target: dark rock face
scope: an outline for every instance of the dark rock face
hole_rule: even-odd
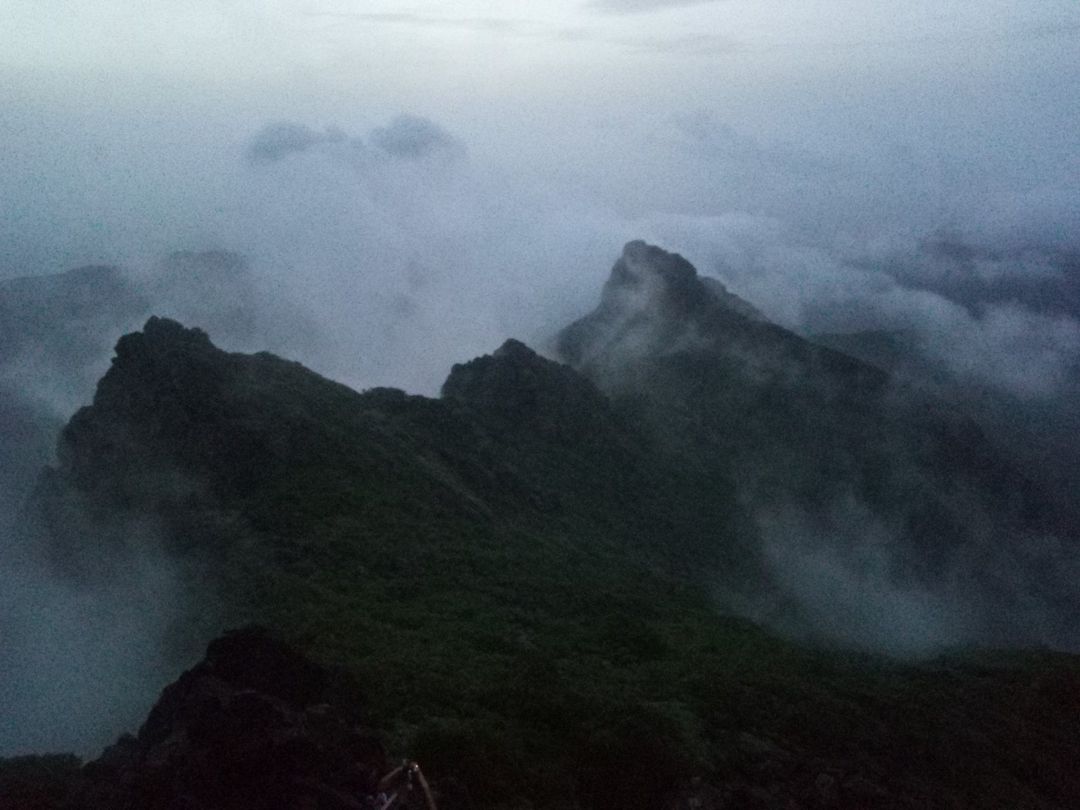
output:
[[[357,688],[254,628],[230,633],[210,644],[205,659],[166,688],[136,737],[123,737],[99,759],[86,765],[66,807],[111,810],[120,808],[214,810],[309,808],[362,808],[387,766],[382,743],[363,729]]]
[[[55,810],[67,799],[78,780],[81,766],[79,759],[72,754],[25,755],[0,761],[0,806],[8,810]]]
[[[20,501],[26,494],[44,455],[47,461],[63,421],[91,390],[107,364],[108,354],[116,335],[134,328],[146,315],[148,304],[141,291],[114,266],[89,266],[50,276],[28,277],[0,281],[0,446],[9,470],[0,474],[0,497]]]
[[[62,421],[89,398],[100,375],[107,369],[110,352],[117,336],[135,329],[153,311],[179,315],[234,343],[250,342],[254,334],[256,305],[253,280],[245,262],[233,253],[176,253],[168,258],[151,279],[137,280],[115,266],[88,266],[61,273],[0,281],[0,453],[7,463],[0,477],[0,525],[15,511],[29,493],[38,470],[51,461]]]
[[[547,518],[558,512],[589,516],[611,539],[624,534],[620,521],[628,521],[627,549],[644,544],[681,569],[703,580],[734,582],[754,581],[756,589],[768,590],[768,582],[754,547],[755,533],[731,495],[731,485],[723,475],[707,476],[656,445],[633,421],[617,410],[589,379],[567,366],[542,357],[517,340],[510,340],[493,353],[454,367],[442,389],[443,399],[460,406],[498,447],[502,460],[532,484]]]
[[[117,513],[133,519],[148,515],[167,524],[168,534],[190,546],[216,542],[236,528],[218,530],[217,522],[228,519],[225,502],[247,495],[276,477],[310,464],[337,465],[348,452],[338,436],[316,428],[318,420],[334,418],[343,402],[351,406],[349,416],[356,417],[360,395],[302,368],[269,355],[231,355],[216,348],[201,329],[187,329],[173,320],[151,317],[142,332],[127,335],[118,341],[113,365],[99,383],[93,405],[79,409],[62,432],[58,446],[58,468],[42,477],[32,513],[49,525],[48,532],[64,557],[76,553],[84,527],[71,520],[55,521],[74,497],[86,505],[99,536]],[[358,437],[367,435],[353,418],[348,426]]]

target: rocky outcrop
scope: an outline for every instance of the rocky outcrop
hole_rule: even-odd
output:
[[[360,690],[343,675],[323,668],[256,628],[231,633],[210,643],[204,659],[165,689],[137,735],[123,737],[98,759],[85,765],[64,808],[88,810],[135,808],[143,810],[281,810],[285,808],[360,810],[387,769],[386,754],[381,741],[365,729]]]
[[[820,388],[834,381],[864,393],[878,393],[887,383],[887,374],[838,352],[811,344],[793,333],[769,322],[750,304],[729,293],[718,281],[701,277],[685,258],[637,240],[627,244],[611,271],[596,310],[560,331],[556,345],[560,356],[571,365],[605,381],[601,388],[618,387],[630,367],[639,362],[676,354],[705,353],[724,358],[752,378],[748,382],[770,382]]]
[[[618,428],[618,418],[611,409],[607,400],[592,383],[569,367],[544,358],[519,341],[509,339],[494,353],[454,366],[442,389],[442,397],[460,403],[517,433],[533,433],[565,443],[594,443],[611,437]]]

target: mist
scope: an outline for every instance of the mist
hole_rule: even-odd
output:
[[[978,400],[979,412],[1028,463],[1050,470],[1062,490],[1080,481],[1080,426],[1070,404],[1080,389],[1080,177],[1079,10],[1066,0],[996,1],[990,10],[964,3],[866,4],[856,15],[840,0],[804,3],[548,0],[521,16],[479,3],[370,4],[362,14],[343,3],[187,4],[154,3],[137,15],[115,0],[52,7],[16,0],[0,16],[0,280],[58,273],[86,265],[115,265],[142,303],[63,339],[85,348],[77,362],[59,361],[42,339],[0,356],[0,406],[32,416],[4,418],[7,473],[0,494],[9,523],[51,454],[58,426],[91,397],[116,339],[153,312],[204,327],[227,350],[272,350],[358,389],[387,385],[434,396],[453,364],[492,350],[510,336],[547,351],[557,330],[590,309],[623,242],[641,238],[682,254],[777,323],[805,335],[880,330],[908,335],[924,365],[906,371],[923,382]],[[0,738],[0,748],[90,748],[116,731],[98,722],[129,694],[139,707],[165,681],[153,664],[169,617],[184,606],[166,563],[144,560],[127,596],[101,600],[18,556],[4,534],[15,577],[4,577],[5,643],[24,652],[0,672],[3,714],[24,732],[48,707],[81,717],[69,736]],[[876,559],[835,558],[818,546],[792,543],[806,528],[769,515],[777,568],[830,622],[829,594],[846,593],[843,615],[866,618],[835,633],[867,646],[905,652],[968,639],[976,620],[940,605],[941,594],[879,590]],[[206,253],[233,257],[246,320],[239,323],[200,288],[169,286],[168,267]],[[48,685],[68,685],[73,662],[90,675],[62,704]],[[151,591],[163,612],[135,620]],[[1024,425],[986,401],[1017,404]],[[86,615],[96,630],[75,632]]]
[[[1014,358],[969,357],[977,375],[1042,393],[1075,350],[1075,311],[1045,316],[1005,298],[988,316],[948,311],[954,302],[930,281],[922,290],[896,283],[887,268],[918,266],[925,277],[950,271],[926,261],[925,244],[946,228],[959,244],[994,255],[1011,250],[1014,275],[1077,274],[1053,261],[1074,251],[1080,216],[1069,178],[1080,168],[1071,133],[1080,114],[1072,88],[1080,57],[1069,44],[1076,14],[1052,2],[1022,12],[1005,3],[1000,31],[977,26],[961,8],[948,7],[937,21],[917,7],[907,16],[869,15],[888,36],[875,46],[823,21],[830,5],[820,2],[803,42],[777,43],[806,12],[781,16],[771,34],[745,4],[609,4],[578,8],[554,2],[536,19],[484,23],[470,14],[318,17],[280,3],[261,17],[251,36],[292,43],[273,72],[259,73],[249,64],[230,81],[204,69],[250,57],[255,45],[240,36],[231,54],[227,44],[249,15],[241,11],[155,12],[177,41],[203,45],[206,65],[108,60],[103,41],[88,50],[105,64],[27,59],[5,68],[0,274],[35,275],[91,263],[115,263],[138,273],[172,250],[225,249],[247,256],[263,288],[287,300],[322,328],[339,351],[301,347],[301,360],[360,387],[385,383],[433,393],[450,363],[488,349],[510,333],[534,343],[586,306],[619,244],[641,236],[683,253],[784,325],[820,331],[914,325],[953,346],[956,335],[1019,355],[1029,348],[1009,334],[1022,329],[1040,347],[1066,341],[1018,380]],[[710,30],[743,30],[730,54],[702,54],[681,32],[704,21]],[[476,74],[483,59],[505,71],[505,82],[480,88]],[[382,49],[415,38],[396,70],[379,61]],[[84,13],[95,21],[127,19],[110,3]],[[646,30],[669,32],[664,49],[634,40]],[[981,57],[958,62],[951,47],[976,42]],[[27,30],[35,15],[16,4],[12,30]],[[138,42],[157,42],[163,32],[138,25]],[[827,323],[815,310],[848,313],[845,324]],[[462,47],[475,58],[451,66]],[[556,23],[580,23],[576,38]],[[204,41],[215,23],[220,41]]]
[[[175,621],[192,607],[185,602],[174,563],[153,551],[146,536],[132,534],[133,551],[119,559],[109,559],[111,552],[97,544],[111,575],[96,581],[77,582],[58,575],[55,568],[32,556],[6,547],[3,557],[5,584],[0,590],[1,628],[5,654],[0,665],[0,700],[4,721],[0,729],[0,752],[7,755],[47,751],[74,751],[82,756],[95,756],[121,734],[135,730],[179,665],[190,663],[177,653]]]

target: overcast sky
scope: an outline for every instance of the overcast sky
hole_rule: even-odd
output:
[[[8,0],[0,5],[0,136],[10,143],[4,168],[30,165],[49,134],[65,136],[120,120],[138,127],[144,149],[163,139],[195,141],[221,135],[238,137],[264,120],[282,118],[358,130],[402,111],[431,116],[463,137],[473,150],[507,153],[530,162],[552,163],[550,150],[607,148],[595,132],[605,127],[648,137],[676,116],[705,115],[747,137],[846,158],[871,155],[877,163],[900,152],[960,154],[971,169],[1025,175],[1030,185],[1060,174],[1063,160],[1073,159],[1080,108],[1080,6],[1073,0],[915,0],[901,4],[876,0],[699,0],[536,0],[526,3],[346,0],[191,0],[182,4],[165,0]],[[636,163],[651,156],[640,151],[622,157]]]
[[[1080,239],[1080,5],[1073,0],[715,0],[537,0],[527,3],[465,1],[225,0],[5,0],[0,12],[0,276],[55,272],[81,263],[109,261],[137,268],[170,249],[236,249],[285,275],[320,315],[348,299],[378,290],[417,316],[398,333],[413,350],[434,341],[445,348],[415,386],[430,391],[448,359],[460,359],[513,332],[526,339],[588,307],[623,241],[644,236],[687,254],[705,271],[718,273],[784,324],[798,326],[819,295],[836,289],[835,262],[888,258],[943,230],[982,244],[1074,249]],[[374,145],[400,113],[428,122],[456,146],[424,161],[343,146]],[[255,135],[277,121],[309,129],[308,148],[283,161],[245,162]],[[394,381],[369,369],[352,382]],[[382,323],[384,309],[349,316]],[[426,289],[432,312],[416,301]]]

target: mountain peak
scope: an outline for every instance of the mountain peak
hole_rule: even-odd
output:
[[[442,389],[442,398],[456,401],[514,427],[577,441],[583,440],[592,432],[601,432],[601,424],[609,415],[607,401],[591,382],[569,367],[543,357],[521,342],[511,338],[493,353],[453,367]]]
[[[493,353],[492,357],[505,359],[523,363],[528,363],[542,360],[538,354],[524,343],[512,338],[507,340]]]
[[[563,330],[558,339],[558,351],[571,365],[588,364],[589,358],[606,352],[617,344],[632,348],[634,353],[671,350],[699,342],[705,333],[714,332],[717,320],[741,328],[748,320],[767,324],[767,319],[752,305],[730,292],[718,280],[701,276],[685,257],[636,239],[626,244],[603,289],[600,304],[594,312]]]
[[[117,341],[116,355],[109,373],[98,384],[97,397],[107,396],[119,378],[131,383],[135,378],[146,384],[151,381],[159,383],[177,376],[171,370],[179,357],[201,356],[205,358],[219,351],[208,335],[199,328],[189,328],[176,321],[152,315],[141,331],[125,335]]]
[[[656,272],[670,277],[693,278],[697,277],[697,272],[693,265],[679,254],[666,251],[658,246],[652,245],[642,240],[633,240],[625,244],[619,261],[626,267],[638,272]]]
[[[700,275],[694,266],[680,254],[670,252],[641,240],[627,242],[620,257],[614,266],[605,289],[605,295],[617,296],[620,289],[649,287],[654,296],[691,311],[719,303],[725,309],[755,321],[766,322],[767,318],[753,305],[729,291],[725,285],[717,279]]]
[[[710,298],[693,265],[679,254],[669,252],[640,240],[634,240],[625,245],[622,254],[613,267],[603,294],[603,302],[614,308],[639,311],[649,308],[674,309],[678,311],[694,311]]]
[[[177,321],[166,317],[152,316],[146,322],[141,332],[132,333],[122,337],[118,343],[118,355],[121,346],[128,347],[133,343],[151,343],[157,345],[171,344],[178,345],[198,346],[206,348],[214,348],[207,333],[198,327],[189,328]]]

